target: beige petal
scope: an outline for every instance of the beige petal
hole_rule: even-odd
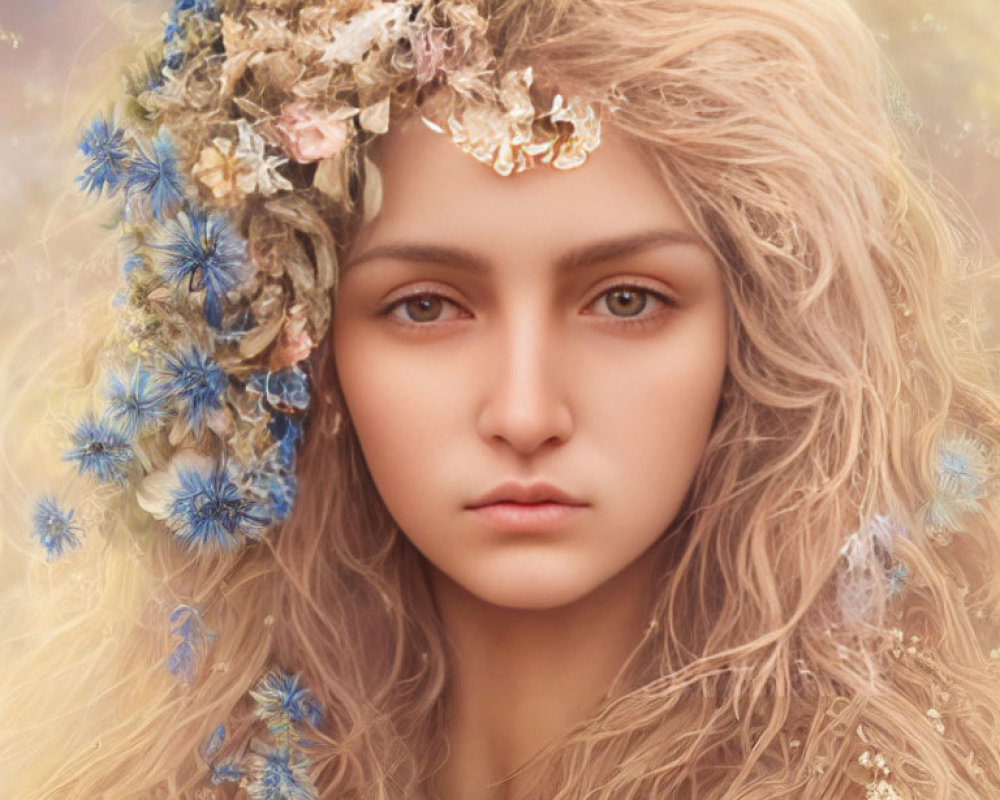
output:
[[[364,222],[369,222],[375,218],[381,209],[383,197],[383,187],[382,178],[379,168],[366,156],[364,160],[365,172],[362,209]]]
[[[252,358],[260,354],[274,341],[281,329],[284,320],[281,315],[275,315],[273,318],[250,332],[240,340],[239,347],[240,354],[245,358]]]
[[[387,132],[389,128],[390,106],[390,98],[387,96],[382,100],[375,104],[367,107],[360,112],[359,121],[363,129],[376,134],[383,134]]]
[[[338,203],[344,198],[345,190],[345,184],[343,178],[342,160],[339,156],[318,162],[312,185]]]

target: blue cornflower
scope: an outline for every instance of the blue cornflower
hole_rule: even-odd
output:
[[[182,212],[166,224],[164,237],[153,247],[164,253],[163,270],[167,280],[179,286],[186,283],[191,291],[205,290],[205,317],[211,326],[219,330],[222,321],[221,299],[224,294],[234,288],[242,281],[247,270],[245,243],[233,230],[225,218],[219,215],[209,215],[202,211]]]
[[[279,671],[272,671],[265,676],[250,693],[258,706],[256,714],[273,727],[282,727],[305,720],[315,727],[319,726],[322,719],[322,710],[309,689],[298,685],[299,675],[290,676]]]
[[[214,764],[210,765],[211,771],[211,784],[218,785],[229,783],[239,783],[245,775],[244,771],[234,759],[228,759],[218,764]]]
[[[302,423],[294,417],[286,414],[274,413],[267,429],[277,444],[277,453],[284,468],[289,470],[293,469],[298,445],[302,441],[303,431]]]
[[[45,494],[38,499],[34,510],[32,535],[45,547],[48,559],[52,560],[62,555],[64,549],[77,547],[79,543],[78,534],[79,530],[73,523],[74,509],[63,511],[51,495]]]
[[[297,366],[293,366],[284,369],[267,372],[264,383],[264,392],[268,404],[278,410],[288,413],[307,410],[310,403],[310,398],[308,377],[302,369]]]
[[[192,10],[196,13],[210,19],[218,20],[219,8],[216,0],[176,0],[172,15],[173,17],[177,17],[181,11]]]
[[[114,194],[125,179],[130,152],[124,142],[125,131],[108,120],[102,114],[98,114],[84,133],[78,145],[79,150],[91,161],[76,180],[88,194],[96,192],[100,196],[106,188],[109,194]]]
[[[209,738],[199,749],[199,753],[211,770],[211,783],[216,786],[225,783],[238,783],[246,773],[234,759],[228,759],[218,764],[214,761],[225,741],[226,733],[224,724],[219,724]]]
[[[206,627],[198,610],[187,605],[179,605],[171,613],[169,618],[171,635],[179,640],[168,659],[168,668],[172,674],[190,684],[194,682],[200,657],[215,640],[216,635]]]
[[[307,774],[308,760],[298,755],[283,749],[266,749],[261,752],[260,747],[250,759],[250,772],[253,778],[247,787],[248,797],[252,800],[315,800],[317,793]]]
[[[127,182],[129,190],[137,188],[149,194],[151,208],[156,219],[162,221],[166,212],[183,201],[183,189],[175,151],[166,132],[161,130],[157,137],[153,139],[148,154],[141,146],[137,155],[132,158],[128,166]]]
[[[143,429],[157,424],[167,416],[162,389],[146,369],[137,365],[127,383],[121,375],[113,374],[109,377],[110,384],[107,391],[108,406],[107,413],[110,420],[117,425],[126,437],[131,438]]]
[[[146,261],[142,254],[135,252],[128,255],[123,264],[123,275],[127,278],[134,272],[145,267]]]
[[[166,44],[173,42],[176,38],[184,38],[186,34],[183,26],[175,14],[168,23],[164,32],[163,42]]]
[[[298,485],[296,475],[282,453],[280,446],[274,445],[264,457],[254,462],[241,473],[239,484],[260,503],[268,518],[268,524],[284,520],[292,509],[298,490]]]
[[[177,537],[191,549],[202,547],[213,549],[227,549],[237,545],[243,538],[257,539],[266,520],[257,503],[244,498],[226,468],[217,464],[209,474],[191,466],[177,471],[179,486],[174,489],[168,511],[168,523]]]
[[[161,70],[168,69],[174,72],[178,71],[183,64],[185,56],[183,51],[174,45],[170,45],[165,52],[164,57],[161,63]]]
[[[64,459],[76,461],[79,474],[90,474],[102,483],[124,483],[126,470],[133,460],[134,455],[125,435],[108,419],[97,420],[93,415],[88,414],[78,424],[71,436],[73,447],[64,455]]]
[[[176,402],[190,427],[198,433],[202,430],[208,414],[222,407],[223,395],[228,386],[228,378],[220,366],[207,354],[195,346],[186,351],[175,354],[165,353],[162,374],[163,394]]]
[[[225,742],[226,736],[225,724],[219,724],[207,740],[199,747],[199,754],[206,763],[213,761],[220,751]]]

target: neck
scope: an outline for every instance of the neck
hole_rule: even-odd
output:
[[[514,609],[495,606],[480,599],[435,569],[432,573],[432,589],[454,653],[450,697],[450,758],[437,779],[436,792],[442,800],[511,800],[517,796],[516,787],[533,775],[529,769],[513,780],[503,781],[548,744],[591,715],[643,636],[648,620],[648,593],[652,559],[640,558],[623,572],[574,603],[550,609]]]

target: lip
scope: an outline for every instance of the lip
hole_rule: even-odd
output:
[[[473,507],[469,510],[493,527],[510,532],[539,532],[561,527],[584,510],[585,506],[554,502],[528,503],[500,502]]]
[[[498,504],[523,506],[528,505],[555,504],[573,507],[583,507],[588,504],[577,498],[549,483],[541,482],[526,484],[515,482],[506,482],[493,489],[466,507],[474,510],[484,507]]]
[[[549,483],[541,482],[526,484],[515,482],[506,482],[491,490],[466,508],[493,527],[515,532],[541,531],[556,528],[566,523],[588,506],[585,502]]]

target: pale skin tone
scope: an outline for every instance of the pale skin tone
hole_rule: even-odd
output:
[[[430,563],[431,587],[453,650],[449,760],[434,787],[443,800],[514,800],[520,778],[496,784],[592,712],[645,632],[653,564],[647,552],[677,516],[703,453],[718,403],[726,362],[726,304],[719,267],[679,206],[630,141],[610,130],[584,167],[564,172],[544,167],[503,179],[412,119],[397,124],[375,154],[384,177],[385,199],[379,216],[363,226],[342,270],[334,317],[335,359],[345,398],[376,486],[398,525]]]

